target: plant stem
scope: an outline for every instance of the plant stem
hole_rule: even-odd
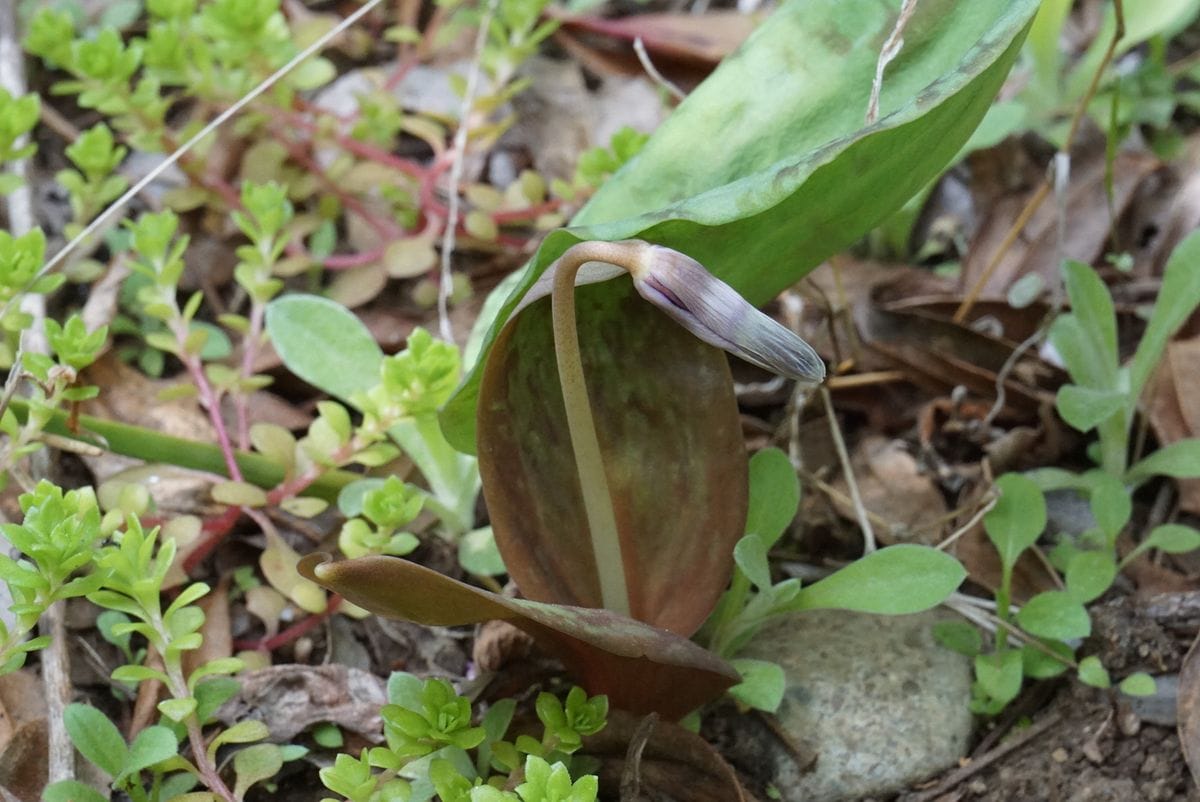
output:
[[[630,614],[630,604],[620,537],[583,371],[576,320],[575,297],[575,276],[586,262],[604,262],[632,271],[649,245],[638,242],[593,242],[572,245],[556,262],[552,297],[552,319],[556,358],[569,432],[578,473],[595,564],[604,608],[626,615]]]
[[[67,412],[57,410],[51,413],[42,431],[99,446],[111,452],[152,462],[160,462],[226,476],[224,455],[215,444],[187,440],[140,427],[85,415],[78,416],[77,430],[69,426]],[[276,488],[285,478],[286,472],[284,467],[259,454],[241,452],[236,454],[236,459],[245,480],[263,488]],[[341,487],[362,476],[343,470],[332,470],[323,474],[304,489],[306,494],[334,502]],[[29,414],[29,403],[22,399],[12,399],[11,408],[20,423],[25,423]]]

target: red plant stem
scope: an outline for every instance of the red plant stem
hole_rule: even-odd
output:
[[[370,264],[382,260],[386,253],[388,244],[382,244],[366,251],[352,254],[331,255],[322,262],[322,266],[331,270],[345,270]]]
[[[394,222],[381,218],[368,208],[357,198],[347,192],[332,179],[311,156],[303,145],[284,135],[282,131],[276,129],[276,133],[288,151],[292,159],[319,178],[329,191],[333,193],[345,207],[360,215],[369,226],[385,239],[398,237],[403,231]]]
[[[398,62],[396,67],[385,83],[385,88],[390,91],[395,89],[411,69],[425,57],[433,47],[435,37],[448,17],[448,9],[444,6],[438,6],[427,24],[420,42],[406,57]]]
[[[249,329],[243,340],[243,352],[240,373],[241,379],[248,379],[253,373],[253,368],[261,339],[264,322],[265,305],[257,300],[252,300],[249,318]],[[250,449],[249,425],[249,395],[240,391],[233,398],[237,420],[239,449],[245,451]]]
[[[193,548],[184,559],[182,566],[184,573],[188,575],[203,561],[228,534],[241,516],[242,507],[229,507],[221,515],[205,521],[202,525],[204,539]]]
[[[293,113],[287,116],[287,124],[304,130],[314,136],[329,136],[338,145],[348,152],[373,162],[389,167],[419,180],[423,179],[427,170],[417,162],[397,156],[373,145],[363,142],[343,133],[323,131],[318,125],[307,118],[304,114]]]
[[[534,220],[543,214],[550,213],[558,210],[562,206],[563,200],[555,198],[520,209],[497,211],[490,214],[492,220],[498,225]]]
[[[343,601],[342,596],[333,593],[329,598],[325,610],[319,613],[311,614],[271,637],[255,640],[235,640],[232,646],[238,650],[246,650],[270,652],[296,640],[313,629],[326,619],[338,611]]]
[[[175,328],[176,340],[180,347],[180,358],[197,388],[199,404],[205,409],[214,428],[219,446],[223,455],[230,478],[234,481],[241,482],[243,477],[235,456],[235,452],[220,412],[219,404],[220,396],[213,388],[204,372],[202,364],[198,356],[187,353],[185,344],[187,335],[186,329],[181,322]]]

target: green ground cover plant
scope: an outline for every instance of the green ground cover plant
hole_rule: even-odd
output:
[[[1057,468],[1040,468],[1026,475],[1008,474],[998,477],[999,501],[984,519],[988,535],[1000,555],[1002,576],[996,599],[1001,628],[996,631],[994,649],[984,654],[979,636],[966,624],[943,624],[940,630],[943,641],[976,659],[976,710],[996,714],[1019,694],[1023,677],[1046,678],[1074,668],[1083,683],[1108,688],[1110,675],[1094,656],[1075,661],[1076,644],[1091,633],[1091,620],[1085,605],[1106,594],[1121,569],[1151,549],[1180,554],[1200,547],[1200,530],[1174,522],[1156,526],[1122,552],[1118,540],[1131,529],[1134,491],[1155,477],[1188,478],[1200,477],[1200,439],[1182,439],[1130,464],[1131,436],[1143,392],[1170,339],[1200,305],[1200,236],[1192,234],[1177,246],[1165,269],[1161,290],[1132,358],[1124,366],[1119,362],[1116,315],[1110,293],[1093,268],[1075,261],[1064,262],[1062,272],[1071,310],[1056,318],[1048,338],[1063,360],[1072,380],[1058,391],[1055,407],[1064,421],[1082,433],[1097,433],[1089,451],[1097,467],[1080,473]],[[1047,533],[1056,539],[1046,552],[1050,564],[1061,574],[1063,589],[1042,592],[1029,599],[1014,616],[1011,611],[1011,580],[1017,560],[1046,533],[1046,491],[1075,491],[1088,499],[1094,525],[1079,533]],[[1120,689],[1135,696],[1154,693],[1153,679],[1138,671],[1122,680]],[[1008,626],[1018,626],[1024,645],[1010,647]]]

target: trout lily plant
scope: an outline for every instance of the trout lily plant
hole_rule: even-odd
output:
[[[557,656],[590,694],[605,694],[615,708],[677,719],[743,680],[728,661],[690,640],[717,605],[734,571],[734,548],[747,534],[748,466],[726,352],[810,386],[824,380],[824,365],[809,344],[758,310],[696,261],[677,251],[643,241],[583,242],[568,248],[527,293],[496,339],[485,362],[476,416],[479,466],[497,548],[524,598],[513,599],[477,589],[405,560],[379,555],[335,562],[313,554],[299,568],[308,578],[376,613],[433,625],[461,625],[491,619],[508,620]],[[962,568],[950,556],[913,546],[888,548],[806,589],[792,582],[775,612],[823,607],[864,608],[859,586],[865,562],[876,568],[872,581],[896,579],[887,612],[910,612],[930,606],[948,595],[962,579]],[[906,593],[914,577],[926,585],[923,593]],[[555,359],[538,359],[549,347]]]

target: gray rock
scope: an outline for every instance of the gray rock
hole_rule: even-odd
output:
[[[810,611],[782,618],[765,628],[741,656],[780,662],[788,676],[788,689],[777,718],[794,743],[787,750],[780,738],[760,730],[738,745],[774,767],[769,771],[785,802],[834,802],[893,792],[954,765],[966,752],[974,721],[970,710],[971,661],[940,646],[933,638],[930,627],[947,614],[934,611],[916,615],[888,617],[838,611]]]

